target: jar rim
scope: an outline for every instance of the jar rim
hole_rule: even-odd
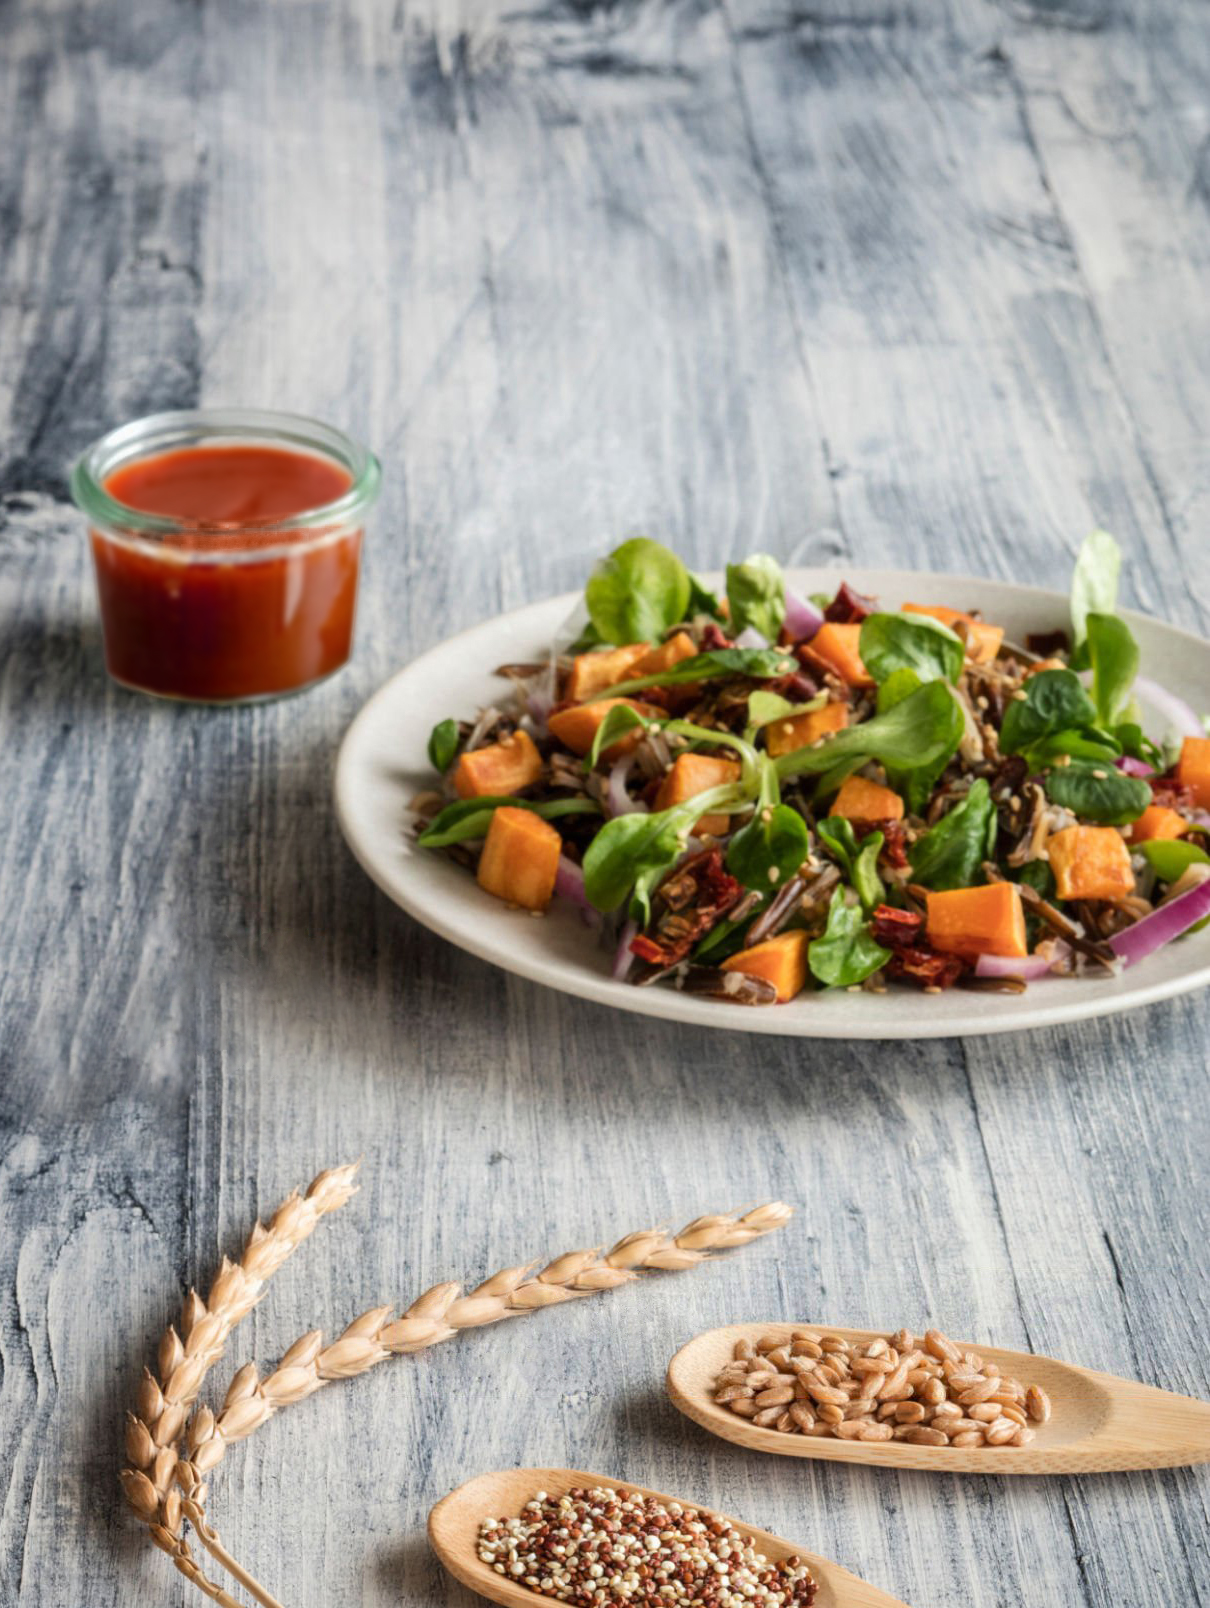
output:
[[[252,558],[263,560],[308,545],[297,538],[310,530],[318,541],[326,539],[366,511],[379,495],[382,469],[375,455],[343,432],[309,416],[284,411],[243,408],[178,409],[141,417],[107,432],[86,448],[72,466],[69,486],[74,503],[108,537],[162,550],[173,536],[220,534],[229,537],[246,533],[257,538],[256,547],[212,552],[194,551],[187,556],[209,562],[237,562]],[[316,453],[340,464],[353,476],[349,487],[337,498],[284,519],[208,522],[143,511],[117,500],[105,488],[105,481],[122,466],[163,453],[222,440],[243,444],[276,445],[286,449]],[[272,544],[275,534],[284,538],[279,547]]]

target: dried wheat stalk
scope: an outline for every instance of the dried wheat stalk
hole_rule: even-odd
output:
[[[501,1270],[467,1295],[455,1283],[437,1284],[395,1319],[391,1307],[374,1307],[353,1321],[334,1342],[324,1348],[322,1332],[313,1330],[291,1345],[273,1372],[262,1380],[253,1364],[244,1365],[233,1377],[219,1414],[202,1406],[189,1423],[178,1479],[199,1508],[194,1491],[222,1459],[229,1445],[248,1436],[283,1406],[300,1401],[331,1381],[357,1376],[392,1355],[414,1353],[455,1337],[458,1333],[613,1288],[634,1280],[640,1271],[688,1269],[706,1259],[710,1252],[739,1247],[786,1224],[792,1209],[774,1202],[739,1215],[700,1217],[673,1236],[657,1229],[627,1235],[607,1252],[581,1251],[564,1254],[533,1275],[532,1264]]]
[[[127,1415],[125,1446],[130,1465],[120,1475],[129,1506],[150,1529],[153,1541],[172,1557],[180,1572],[225,1608],[239,1608],[239,1603],[202,1574],[182,1535],[182,1493],[173,1482],[177,1474],[177,1447],[190,1408],[209,1369],[220,1359],[228,1333],[260,1299],[267,1281],[317,1225],[322,1217],[345,1203],[355,1191],[357,1163],[320,1172],[302,1196],[296,1190],[278,1208],[267,1226],[256,1223],[236,1264],[225,1258],[204,1303],[193,1289],[184,1300],[180,1331],[170,1326],[158,1344],[158,1377],[145,1368],[134,1413]]]
[[[739,1247],[784,1225],[792,1209],[777,1202],[737,1214],[697,1218],[674,1236],[657,1229],[628,1234],[607,1252],[579,1251],[560,1256],[535,1275],[530,1264],[500,1271],[466,1296],[458,1284],[440,1284],[424,1294],[399,1318],[392,1320],[392,1307],[373,1308],[349,1325],[335,1342],[324,1348],[319,1330],[301,1337],[263,1381],[250,1363],[235,1374],[219,1414],[200,1407],[187,1426],[184,1457],[155,1438],[185,1427],[175,1407],[191,1402],[232,1325],[258,1300],[265,1280],[325,1212],[343,1203],[353,1191],[352,1169],[337,1169],[318,1178],[301,1202],[293,1195],[265,1230],[255,1229],[238,1267],[225,1262],[207,1308],[190,1293],[182,1345],[171,1329],[160,1347],[161,1386],[147,1373],[140,1392],[139,1415],[129,1417],[127,1440],[132,1465],[122,1476],[129,1503],[179,1570],[222,1608],[240,1608],[238,1601],[202,1573],[181,1531],[184,1519],[191,1523],[205,1548],[266,1608],[282,1606],[223,1549],[205,1514],[206,1475],[220,1462],[230,1443],[245,1438],[282,1405],[305,1398],[330,1380],[356,1376],[390,1355],[417,1352],[474,1328],[609,1289],[634,1280],[640,1271],[675,1271],[695,1266],[712,1252]],[[219,1313],[230,1320],[205,1333],[190,1352],[189,1338],[201,1322]],[[294,1240],[276,1255],[263,1248],[269,1238],[286,1239],[293,1225]],[[192,1355],[209,1357],[207,1365],[177,1376]],[[309,1202],[315,1217],[303,1228]]]

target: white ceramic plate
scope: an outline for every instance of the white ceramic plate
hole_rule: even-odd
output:
[[[501,663],[539,660],[577,601],[567,594],[485,622],[441,644],[403,669],[364,706],[345,736],[336,768],[336,804],[344,834],[363,867],[390,898],[439,936],[508,971],[582,998],[649,1015],[721,1029],[822,1038],[898,1039],[995,1033],[1065,1023],[1122,1011],[1189,991],[1210,982],[1210,931],[1164,948],[1135,971],[1105,980],[1052,978],[1032,983],[1022,996],[950,991],[932,997],[904,987],[881,994],[805,993],[786,1005],[751,1008],[683,994],[664,984],[638,988],[610,979],[611,955],[573,909],[556,899],[544,920],[513,910],[484,893],[466,871],[438,852],[419,849],[409,837],[408,801],[433,783],[425,752],[431,728],[444,717],[470,718],[506,688],[491,672]],[[892,609],[909,600],[980,610],[1013,640],[1068,624],[1067,600],[1059,594],[987,580],[892,571],[795,571],[791,581],[801,592],[831,592],[843,578]],[[1200,711],[1210,689],[1210,644],[1139,614],[1127,614],[1140,646],[1144,673],[1188,698]],[[1158,739],[1164,732],[1152,722],[1149,733]]]

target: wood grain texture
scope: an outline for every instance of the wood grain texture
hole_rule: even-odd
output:
[[[182,1601],[186,1588],[122,1517],[115,1498],[120,1410],[184,1283],[204,1280],[261,1211],[325,1164],[365,1153],[362,1195],[282,1271],[234,1351],[268,1361],[310,1323],[333,1329],[366,1306],[636,1226],[781,1194],[801,1208],[784,1237],[700,1272],[516,1324],[320,1395],[230,1455],[211,1500],[225,1543],[287,1603],[471,1602],[430,1556],[423,1521],[434,1500],[475,1473],[512,1464],[587,1466],[683,1493],[794,1538],[915,1604],[985,1607],[1027,1593],[1037,1608],[1210,1598],[1204,1470],[1003,1482],[755,1458],[688,1425],[662,1395],[666,1359],[695,1332],[750,1316],[828,1312],[869,1327],[942,1321],[951,1331],[1208,1396],[1205,998],[1015,1040],[823,1047],[641,1023],[534,989],[435,943],[374,892],[340,842],[328,796],[335,743],[357,706],[403,660],[498,608],[574,586],[604,543],[646,529],[706,567],[742,549],[978,571],[1063,587],[1076,543],[1098,521],[1126,544],[1128,599],[1204,634],[1210,622],[1205,425],[1210,394],[1208,34],[1193,0],[1047,0],[912,7],[862,0],[508,0],[481,5],[8,0],[0,14],[0,994],[0,1601],[27,1608]],[[65,497],[66,464],[101,428],[157,406],[228,401],[293,407],[329,418],[374,443],[388,472],[365,575],[355,664],[304,700],[210,713],[151,704],[105,682],[84,543]]]

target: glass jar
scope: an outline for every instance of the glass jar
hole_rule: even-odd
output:
[[[239,703],[303,690],[342,668],[351,653],[364,524],[380,486],[380,467],[374,455],[331,426],[301,416],[242,408],[166,412],[132,422],[105,435],[82,455],[72,470],[71,495],[88,520],[108,672],[123,686],[160,696],[204,703]]]

